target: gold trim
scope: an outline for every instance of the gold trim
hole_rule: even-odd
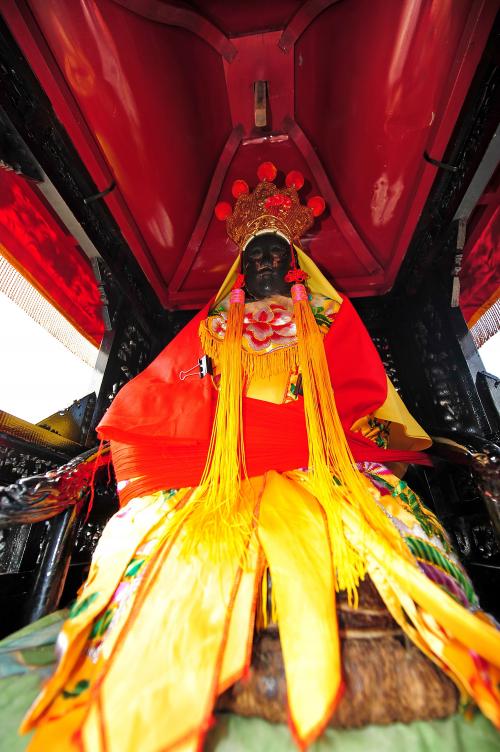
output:
[[[44,449],[67,451],[76,454],[82,450],[82,445],[53,432],[31,423],[23,420],[7,412],[0,410],[0,432],[7,434],[13,437],[32,444]]]

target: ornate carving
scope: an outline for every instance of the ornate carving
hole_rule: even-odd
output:
[[[391,339],[387,333],[390,329],[389,323],[391,314],[391,307],[389,298],[373,297],[375,298],[354,299],[353,303],[364,324],[368,330],[375,346],[380,356],[387,374],[398,392],[401,392],[401,385]]]
[[[5,482],[14,481],[19,478],[45,473],[57,464],[57,460],[52,460],[41,456],[33,452],[24,451],[16,447],[6,445],[4,446],[0,445],[0,478]]]
[[[32,445],[38,449],[42,449],[57,456],[62,460],[67,456],[77,454],[80,448],[79,443],[58,433],[30,423],[8,413],[0,410],[0,436],[5,438],[0,438],[0,442],[4,443],[12,438],[11,440]]]
[[[401,387],[396,366],[395,363],[393,354],[390,346],[388,337],[381,335],[377,335],[372,337],[373,342],[375,345],[380,356],[387,375],[390,379],[398,392],[401,390]]]
[[[454,542],[455,548],[465,563],[470,562],[480,562],[489,563],[499,557],[500,551],[496,537],[494,528],[490,520],[483,515],[473,515],[465,517],[458,517],[454,519],[449,530],[452,536]]]
[[[90,561],[104,529],[106,523],[94,521],[83,524],[78,533],[73,552],[73,555],[77,560]]]
[[[7,487],[0,488],[0,527],[31,523],[48,519],[58,514],[70,506],[77,504],[83,504],[90,490],[90,484],[97,468],[109,462],[109,448],[104,448],[100,454],[95,449],[88,451],[60,467],[44,474],[24,478]]]
[[[117,336],[115,355],[116,358],[111,367],[112,371],[106,374],[107,380],[110,376],[113,378],[110,389],[106,395],[108,407],[122,386],[141,372],[149,362],[150,344],[136,323],[128,322]]]
[[[435,439],[434,450],[439,456],[456,463],[452,469],[451,475],[456,501],[450,503],[450,514],[448,515],[447,526],[455,541],[458,551],[465,561],[489,563],[500,556],[500,447],[480,437],[471,435],[458,437],[452,433],[454,441],[440,437]]]
[[[500,541],[500,448],[496,445],[490,442],[483,446],[481,453],[475,453],[473,461],[473,469],[478,480],[478,486],[497,537],[497,543],[496,552],[500,551],[498,547],[498,541]],[[486,552],[491,544],[487,542],[485,545]]]
[[[447,328],[435,304],[429,300],[423,304],[419,319],[414,325],[414,341],[416,353],[426,381],[428,398],[433,403],[428,418],[428,425],[441,425],[452,431],[476,431],[481,426],[480,419],[473,405],[477,402],[477,394],[473,393],[473,384],[465,362],[461,368],[457,350],[453,348],[453,332]],[[435,290],[436,296],[441,291]]]
[[[10,170],[36,181],[42,180],[42,175],[40,169],[9,119],[4,112],[0,112],[0,132],[2,136],[0,143],[0,168]]]

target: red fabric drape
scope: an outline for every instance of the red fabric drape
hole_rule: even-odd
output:
[[[165,349],[150,366],[121,390],[98,427],[99,437],[112,440],[113,459],[118,481],[145,475],[139,484],[131,484],[126,496],[139,495],[163,488],[191,486],[199,482],[205,462],[217,395],[209,378],[180,381],[179,372],[193,366],[202,353],[197,331],[200,321],[208,315],[207,305]],[[358,434],[352,434],[349,429],[356,420],[371,413],[385,401],[387,393],[386,375],[379,356],[365,328],[348,300],[344,301],[324,342],[339,414],[356,460],[388,461],[392,460],[417,461],[423,456],[416,452],[384,451]],[[280,471],[306,466],[308,461],[307,437],[302,399],[281,405],[245,397],[243,407],[245,453],[249,476],[259,475],[271,468]]]
[[[96,345],[100,345],[104,329],[102,317],[102,307],[97,286],[90,264],[78,249],[75,239],[66,232],[48,208],[33,184],[12,172],[0,170],[0,252],[12,265],[88,339]]]
[[[466,246],[462,266],[462,271],[460,277],[460,306],[465,319],[471,327],[476,321],[497,299],[500,286],[500,206],[493,213],[476,241],[470,246]]]

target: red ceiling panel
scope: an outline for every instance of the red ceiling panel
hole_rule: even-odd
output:
[[[166,306],[196,307],[216,290],[235,251],[212,212],[216,201],[229,198],[232,179],[242,177],[254,186],[256,165],[270,158],[283,171],[301,168],[307,179],[303,197],[321,192],[327,203],[327,214],[303,243],[334,283],[352,295],[381,294],[392,287],[437,171],[423,160],[424,149],[439,160],[444,153],[491,28],[497,6],[496,0],[280,0],[276,3],[192,2],[181,6],[161,0],[5,0],[1,10],[100,190],[115,179],[117,187],[105,200],[158,295]],[[267,80],[269,128],[258,131],[254,123],[253,82]]]
[[[339,3],[323,13],[320,20],[309,27],[298,42],[296,49],[296,118],[313,143],[320,145],[320,156],[342,203],[375,257],[388,269],[394,256],[401,261],[406,249],[401,247],[401,231],[407,221],[415,228],[423,204],[416,201],[416,190],[425,170],[433,177],[436,171],[424,163],[423,154],[426,149],[434,155],[431,138],[446,116],[445,106],[453,85],[453,68],[470,12],[474,5],[473,0],[450,0],[418,1],[358,0]],[[328,266],[328,250],[326,246],[320,251]],[[384,285],[388,288],[393,280],[393,273]],[[445,124],[449,135],[452,121]]]
[[[189,32],[148,21],[110,1],[31,0],[30,4],[39,25],[92,131],[164,279],[168,280],[175,268],[181,250],[187,243],[221,150],[231,128],[222,61],[219,55],[203,41]]]
[[[228,170],[220,196],[221,200],[234,203],[231,193],[231,186],[235,179],[242,178],[252,187],[258,182],[256,172],[260,162],[273,161],[279,169],[277,180],[278,184],[283,184],[287,172],[293,169],[297,169],[304,173],[305,184],[300,193],[303,201],[320,192],[310,168],[290,137],[277,143],[243,142]],[[224,223],[213,219],[203,242],[203,253],[199,253],[180,289],[182,295],[176,300],[186,300],[186,292],[203,291],[198,299],[206,298],[221,281],[221,276],[235,257],[237,249],[227,236]],[[329,265],[342,285],[342,278],[354,277],[360,272],[359,263],[350,251],[349,245],[327,210],[303,239],[304,248],[308,249],[321,266],[322,262],[315,250],[320,238],[330,247]]]
[[[303,4],[303,0],[263,0],[240,1],[236,0],[196,0],[188,4],[198,10],[200,14],[208,18],[229,37],[238,36],[279,29],[283,28],[301,6]]]
[[[460,277],[460,306],[465,319],[470,326],[500,298],[500,168],[498,168],[483,193],[467,224],[467,235]]]

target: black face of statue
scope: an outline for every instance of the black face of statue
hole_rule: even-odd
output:
[[[242,259],[242,270],[245,275],[245,287],[249,297],[259,300],[274,294],[290,296],[290,283],[286,282],[284,278],[290,268],[291,262],[290,244],[283,238],[274,233],[270,232],[256,236],[246,247]]]

